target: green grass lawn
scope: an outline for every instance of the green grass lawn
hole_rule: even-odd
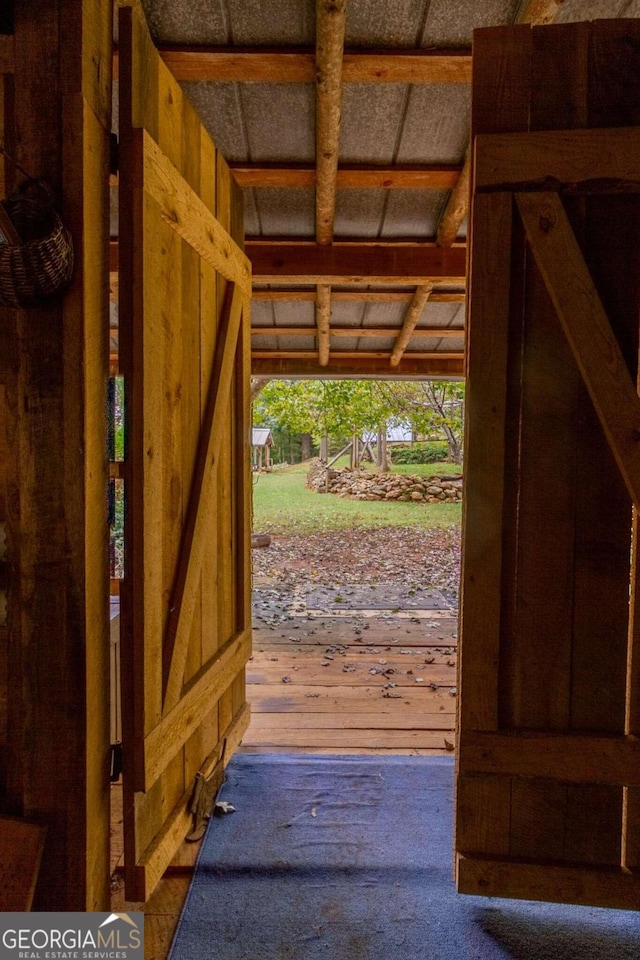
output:
[[[276,470],[269,474],[255,474],[253,488],[254,530],[276,534],[331,531],[356,527],[369,528],[392,526],[428,528],[448,527],[461,521],[461,503],[414,504],[410,502],[360,501],[344,499],[332,494],[317,494],[304,486],[308,467],[304,464]],[[442,473],[459,472],[461,468],[448,464],[437,464],[396,466],[397,473],[426,476]]]

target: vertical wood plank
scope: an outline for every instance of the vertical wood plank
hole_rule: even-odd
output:
[[[503,664],[503,715],[506,726],[539,729],[565,729],[569,723],[573,626],[573,605],[567,600],[573,594],[574,566],[573,530],[575,507],[576,416],[579,396],[579,375],[542,279],[527,248],[522,269],[523,332],[521,366],[518,486],[515,554],[516,562],[511,589],[512,631]],[[585,26],[572,24],[565,28],[532,31],[530,130],[563,128],[584,125],[586,88]],[[512,855],[563,859],[568,789],[562,785],[521,782],[514,785],[510,844]],[[538,855],[535,851],[535,838],[541,822],[546,824]],[[578,204],[574,204],[574,215],[579,216]]]
[[[0,628],[0,802],[6,803],[6,776],[7,758],[6,753],[8,734],[7,724],[8,672],[8,647],[6,622]],[[4,384],[0,384],[0,523],[4,529],[0,536],[0,544],[5,544],[0,549],[0,554],[4,553],[3,564],[6,563],[6,511],[5,507],[6,495],[6,467],[7,453],[6,438],[7,424],[5,390]]]
[[[621,639],[626,608],[621,593],[625,586],[624,567],[628,557],[628,509],[626,491],[614,489],[612,498],[607,498],[604,514],[598,517],[599,531],[607,546],[607,567],[617,579],[613,587],[615,600],[612,623],[607,622],[607,645],[611,644],[613,673],[598,696],[599,721],[618,731],[622,718],[626,732],[638,734],[640,727],[640,623],[638,619],[638,518],[634,514],[631,553],[631,590],[626,657]],[[588,259],[589,267],[622,348],[632,376],[637,380],[638,318],[640,311],[640,278],[638,274],[640,211],[639,197],[590,199],[587,217],[587,232],[593,257]],[[640,63],[637,38],[638,25],[627,20],[597,21],[593,26],[590,50],[590,78],[589,121],[591,126],[632,126],[640,123],[640,84],[638,78]],[[629,868],[640,867],[640,790],[626,787],[623,793],[622,863]],[[621,717],[619,691],[622,683],[621,674],[626,658],[626,691],[625,718]],[[585,688],[585,700],[596,685]]]
[[[467,331],[467,374],[469,385],[466,401],[465,433],[467,437],[463,523],[462,603],[460,621],[460,667],[461,671],[460,718],[462,730],[498,729],[498,665],[501,630],[502,532],[504,457],[507,380],[512,202],[511,194],[476,195],[474,203],[473,249],[470,282],[471,295]]]
[[[249,627],[251,620],[251,594],[252,584],[251,561],[252,501],[252,486],[249,435],[251,427],[251,408],[250,385],[251,357],[250,315],[251,299],[248,292],[244,299],[242,323],[238,341],[234,382],[236,411],[233,458],[234,466],[235,505],[234,530],[236,578],[236,584],[234,604],[236,613],[235,631],[239,632]],[[232,178],[231,183],[232,195],[231,234],[239,245],[244,249],[244,205],[242,192]],[[234,718],[246,703],[245,671],[242,670],[232,683],[232,711]]]
[[[21,0],[15,4],[15,83],[18,162],[37,176],[45,176],[52,182],[77,248],[74,281],[63,299],[48,308],[15,313],[19,354],[7,380],[11,457],[8,465],[9,521],[13,547],[10,606],[10,716],[9,801],[17,814],[36,817],[49,825],[36,898],[38,910],[105,910],[109,895],[108,816],[108,582],[105,503],[106,471],[104,415],[107,369],[107,342],[104,318],[107,312],[107,159],[109,116],[88,106],[96,106],[87,78],[92,68],[83,58],[96,55],[95,36],[108,84],[111,59],[108,10],[100,3],[47,0],[37,7]],[[59,782],[74,784],[73,790],[60,790]]]
[[[216,320],[221,302],[218,297],[218,279],[214,270],[205,261],[200,261],[200,371],[201,418],[204,414],[208,385],[210,381],[216,342]],[[218,523],[212,523],[202,565],[201,586],[202,659],[205,664],[221,645],[218,627],[218,592],[217,583]],[[204,134],[201,138],[200,157],[200,196],[211,212],[216,213],[217,181],[217,155],[214,143]],[[201,741],[200,760],[196,760],[198,768],[202,756],[207,755],[207,745],[217,743],[221,731],[218,721],[218,707],[215,703],[205,719],[197,736]]]
[[[220,643],[231,637],[234,627],[234,613],[233,606],[235,571],[233,566],[232,457],[234,404],[230,402],[225,426],[223,443],[218,468],[218,553],[216,570],[218,594],[218,628]],[[231,180],[229,168],[223,157],[218,153],[216,164],[216,217],[225,229],[230,230],[232,221]],[[233,717],[233,695],[231,686],[222,696],[219,703],[219,727],[221,734],[230,724]],[[220,313],[227,283],[219,277],[217,294]]]
[[[512,261],[521,258],[522,240],[512,234],[512,201],[509,195],[480,196],[472,189],[468,316],[466,432],[467,439],[465,493],[463,503],[463,557],[461,602],[458,723],[459,737],[475,729],[497,729],[499,720],[499,666],[504,630],[509,625],[501,596],[511,559],[509,538],[503,535],[503,517],[511,511],[514,487],[504,485],[513,465],[505,456],[517,439],[517,406],[510,395],[511,368],[517,359],[511,352],[514,293],[509,275]],[[472,144],[476,134],[528,129],[531,34],[528,26],[509,29],[479,30],[474,33]],[[511,784],[507,778],[491,783],[475,776],[467,780],[458,760],[456,800],[456,845],[468,844],[474,835],[486,853],[504,854],[508,842]],[[472,833],[468,819],[470,810],[476,811]],[[485,242],[488,230],[492,241]]]
[[[200,372],[201,368],[200,339],[201,317],[200,258],[187,244],[182,244],[182,283],[183,365],[182,406],[183,460],[183,517],[187,509],[192,480],[201,421],[201,391]],[[188,109],[188,100],[182,99],[182,138],[183,146],[182,171],[187,181],[196,192],[200,192],[201,168],[201,125],[195,113]],[[194,676],[203,664],[202,588],[196,602],[185,670],[185,684]],[[185,789],[191,784],[202,762],[202,758],[208,754],[207,743],[201,726],[184,746],[184,783]]]

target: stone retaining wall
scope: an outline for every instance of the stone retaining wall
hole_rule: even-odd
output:
[[[457,474],[426,477],[412,476],[384,473],[370,473],[358,470],[329,468],[329,487],[326,491],[326,467],[317,459],[310,467],[307,478],[307,486],[319,493],[329,492],[347,498],[367,501],[434,502],[456,502],[462,500],[462,476]]]

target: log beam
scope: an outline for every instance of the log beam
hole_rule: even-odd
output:
[[[390,359],[390,363],[393,368],[398,366],[406,348],[421,317],[425,306],[431,294],[433,287],[432,282],[419,286],[416,290],[405,317],[402,328],[395,342]]]
[[[346,0],[318,0],[316,18],[316,241],[321,244],[330,244],[333,238],[342,96],[342,65],[346,20]]]
[[[317,288],[316,311],[316,320],[318,343],[318,361],[321,366],[327,366],[329,361],[330,341],[331,288],[328,284],[319,284]]]
[[[439,246],[448,247],[455,242],[458,232],[468,212],[469,202],[470,174],[470,150],[468,149],[465,155],[463,166],[455,186],[448,200],[437,230],[437,242]]]
[[[528,23],[534,25],[543,25],[552,23],[557,13],[566,0],[529,0],[519,19],[519,23]]]

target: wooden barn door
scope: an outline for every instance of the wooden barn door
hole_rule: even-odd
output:
[[[458,887],[461,892],[639,909],[640,901],[640,648],[637,513],[640,503],[640,402],[637,391],[640,302],[640,127],[640,22],[611,20],[534,29],[519,27],[475,32],[473,122],[475,141],[469,316],[468,395],[456,846]]]
[[[120,347],[126,397],[125,498],[125,576],[122,591],[123,722],[126,894],[129,899],[146,900],[180,844],[204,811],[201,800],[214,794],[224,766],[241,738],[250,718],[244,690],[244,666],[250,654],[249,308],[252,270],[242,250],[242,202],[228,168],[152,44],[145,24],[134,9],[124,8],[119,12],[120,150]]]

